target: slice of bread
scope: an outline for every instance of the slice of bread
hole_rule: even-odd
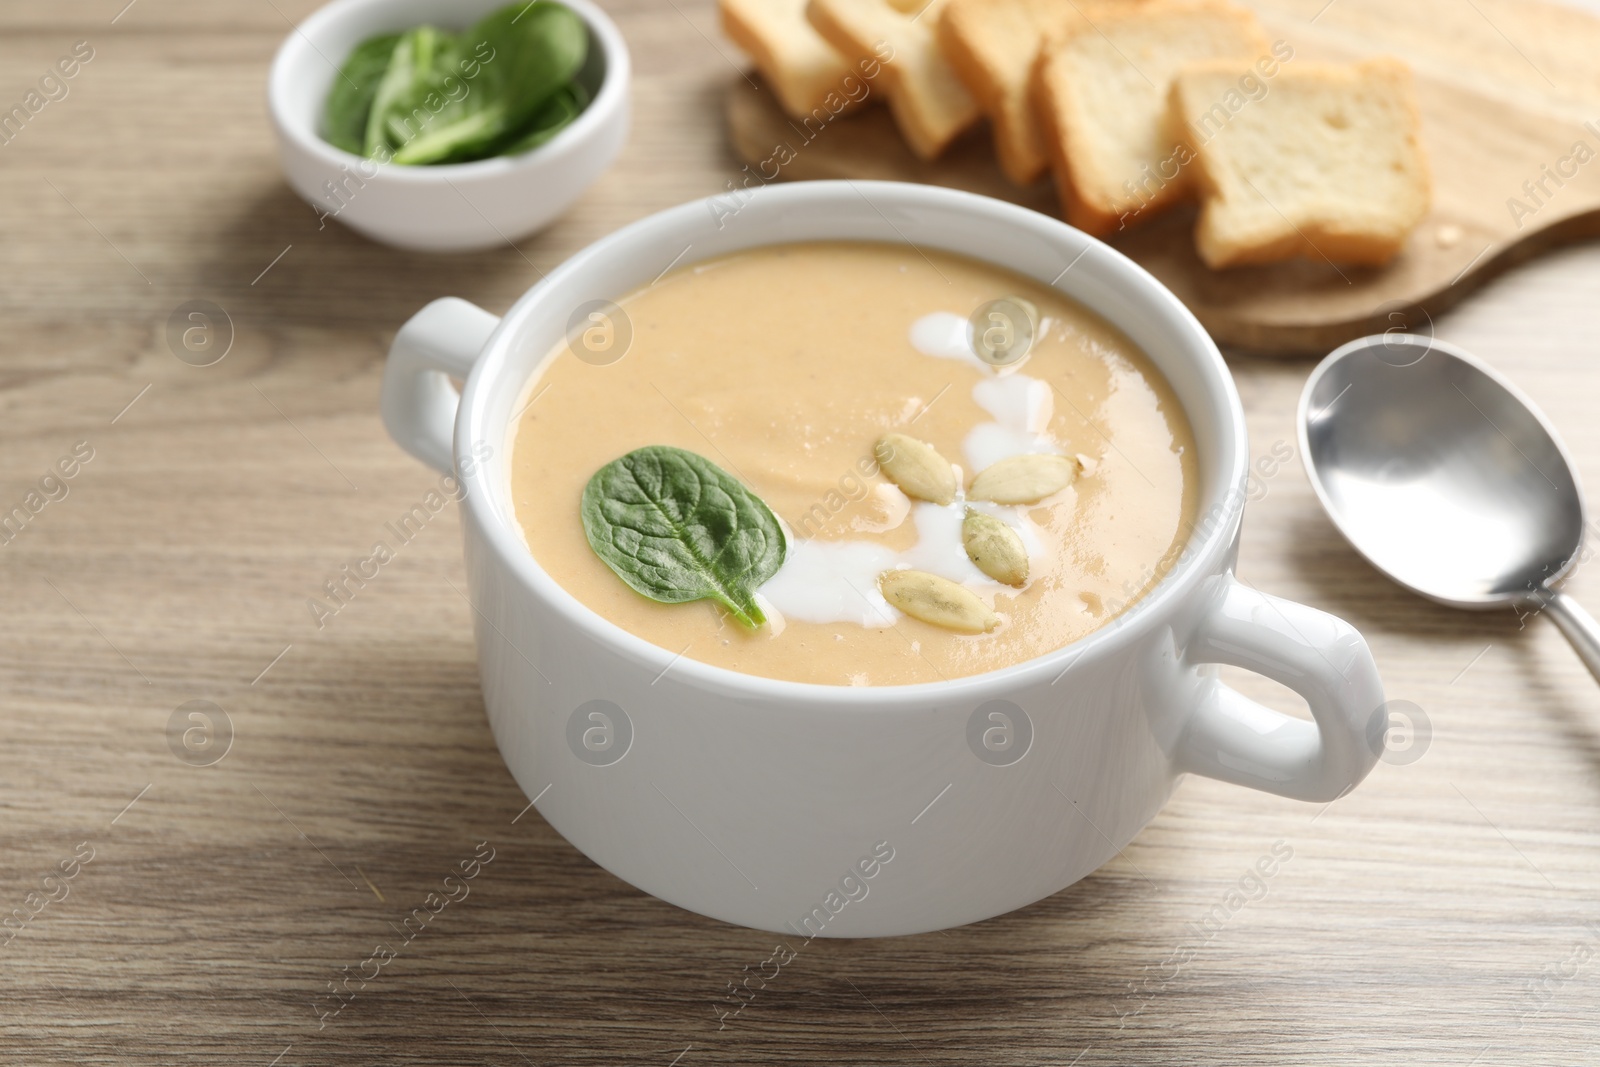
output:
[[[801,120],[821,110],[832,116],[854,108],[865,95],[846,80],[854,73],[850,64],[811,26],[805,15],[806,0],[718,0],[724,33],[749,56],[788,115]]]
[[[809,0],[806,12],[812,26],[850,62],[861,64],[881,62],[884,92],[898,127],[914,154],[927,161],[935,158],[981,117],[976,102],[946,60],[937,43],[937,26],[945,0],[932,0],[910,7],[902,0]]]
[[[1249,73],[1242,64],[1205,64],[1180,73],[1171,92],[1173,113],[1196,157],[1195,173],[1204,200],[1195,239],[1203,261],[1212,268],[1277,261],[1298,256],[1357,265],[1382,265],[1394,257],[1431,208],[1431,177],[1420,137],[1420,119],[1408,66],[1398,60],[1381,58],[1354,65],[1304,64],[1285,68],[1271,81],[1248,82]],[[1259,95],[1245,91],[1250,84],[1264,86]]]
[[[1133,0],[948,0],[939,23],[939,42],[944,55],[976,99],[993,128],[997,156],[1004,173],[1013,182],[1023,186],[1038,180],[1049,164],[1042,126],[1036,116],[1029,90],[1032,71],[1045,39],[1062,35],[1066,29],[1102,7],[1132,4]]]
[[[1070,224],[1100,236],[1148,218],[1191,194],[1189,176],[1177,157],[1181,147],[1169,121],[1169,98],[1172,80],[1186,66],[1209,59],[1235,59],[1241,69],[1268,53],[1270,45],[1251,12],[1224,0],[1151,0],[1121,9],[1092,13],[1045,44],[1034,71],[1033,89],[1065,215]]]

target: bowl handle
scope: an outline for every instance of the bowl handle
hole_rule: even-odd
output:
[[[453,473],[453,430],[460,396],[449,378],[466,378],[500,319],[463,299],[448,297],[432,301],[403,325],[390,347],[382,385],[381,410],[386,430],[402,448],[442,473]]]
[[[1309,722],[1268,709],[1212,677],[1202,681],[1201,701],[1191,717],[1178,747],[1177,769],[1304,801],[1331,801],[1353,789],[1372,770],[1382,752],[1388,724],[1381,681],[1365,639],[1343,620],[1315,609],[1258,592],[1229,574],[1220,579],[1228,586],[1193,635],[1184,656],[1190,664],[1224,663],[1250,670],[1285,685],[1307,699],[1315,722]]]

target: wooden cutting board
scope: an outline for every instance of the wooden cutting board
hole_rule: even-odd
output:
[[[1402,57],[1415,69],[1426,144],[1435,180],[1434,208],[1398,258],[1384,269],[1337,268],[1318,260],[1213,272],[1200,262],[1191,243],[1195,208],[1183,207],[1110,241],[1161,279],[1196,313],[1219,342],[1246,351],[1290,355],[1321,354],[1354,337],[1404,324],[1417,331],[1487,278],[1556,244],[1600,235],[1600,18],[1536,0],[1243,0],[1257,11],[1270,36],[1293,45],[1294,62],[1355,60],[1382,53]],[[916,160],[897,136],[886,110],[876,107],[836,120],[807,142],[759,84],[735,78],[725,101],[734,149],[749,164],[771,159],[780,145],[793,151],[779,179],[853,178],[916,181],[955,187],[1002,198],[1054,214],[1057,202],[1048,180],[1024,189],[1007,182],[993,160],[989,131],[977,128],[933,164]]]

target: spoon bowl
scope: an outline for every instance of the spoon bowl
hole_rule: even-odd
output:
[[[1334,351],[1311,373],[1300,400],[1298,422],[1301,450],[1313,489],[1338,529],[1375,567],[1397,583],[1439,603],[1471,610],[1510,606],[1549,610],[1600,680],[1600,629],[1576,604],[1552,588],[1578,561],[1586,525],[1584,498],[1570,458],[1550,423],[1526,396],[1482,362],[1454,345],[1418,335],[1388,334],[1359,339]]]

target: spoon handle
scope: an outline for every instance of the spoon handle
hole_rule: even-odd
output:
[[[1571,597],[1557,590],[1545,590],[1539,595],[1539,600],[1593,675],[1600,682],[1600,623]]]

